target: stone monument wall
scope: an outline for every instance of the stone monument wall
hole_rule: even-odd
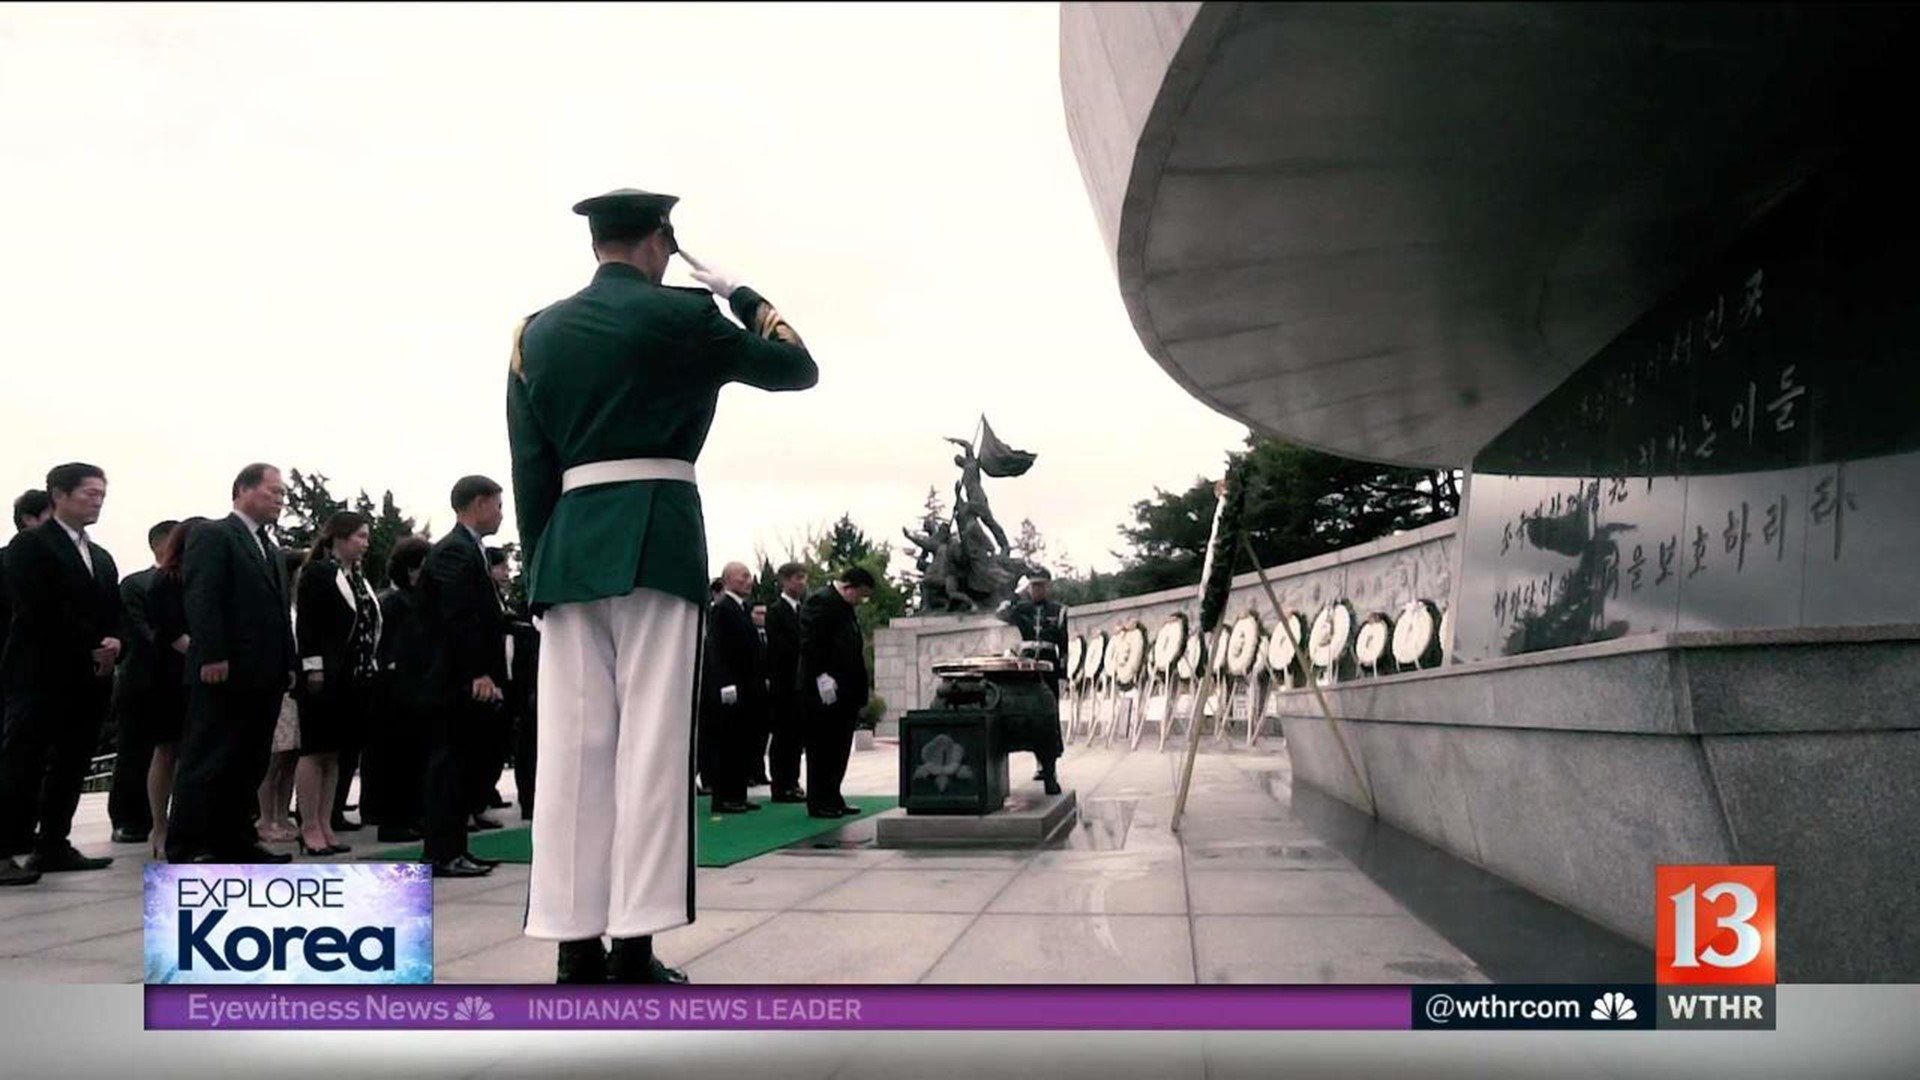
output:
[[[1281,603],[1310,617],[1324,604],[1344,598],[1361,618],[1376,611],[1391,614],[1410,601],[1425,598],[1445,610],[1452,594],[1457,538],[1457,522],[1448,521],[1321,556],[1267,569]],[[931,703],[933,692],[932,663],[955,657],[998,654],[1018,644],[1017,630],[991,615],[937,615],[897,619],[875,635],[875,692],[887,701],[887,727],[904,712]],[[1197,588],[1184,588],[1069,608],[1069,637],[1088,635],[1138,621],[1152,634],[1169,615],[1182,611],[1197,619]],[[1249,609],[1258,613],[1265,627],[1275,622],[1257,572],[1236,575],[1227,611],[1228,623]]]

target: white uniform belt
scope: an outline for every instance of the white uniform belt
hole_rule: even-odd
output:
[[[565,470],[562,477],[562,493],[588,486],[633,481],[667,480],[696,483],[693,463],[675,459],[645,459],[628,459],[596,462],[574,466]]]

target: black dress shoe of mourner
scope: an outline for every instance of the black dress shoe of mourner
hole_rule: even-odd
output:
[[[115,827],[112,833],[112,842],[119,844],[133,844],[146,843],[149,831],[137,831],[133,829],[124,827]]]
[[[711,808],[712,812],[722,814],[733,814],[744,813],[757,808],[745,802],[716,801]]]
[[[464,854],[432,865],[432,875],[436,878],[469,878],[485,876],[491,873],[491,868],[480,865]]]
[[[500,822],[476,813],[470,820],[470,831],[488,831],[500,829],[504,827]]]
[[[402,843],[422,840],[422,834],[409,827],[381,826],[377,833],[377,841],[385,843]]]
[[[615,938],[608,954],[608,981],[618,984],[637,985],[660,984],[685,984],[688,980],[684,972],[667,966],[653,954],[650,937],[627,939]]]
[[[362,823],[351,821],[341,814],[334,814],[329,826],[336,832],[359,832],[363,827]]]
[[[38,882],[42,876],[40,872],[26,869],[16,864],[11,858],[0,856],[0,887],[11,886],[24,886]]]
[[[804,803],[806,799],[805,791],[798,789],[789,789],[772,795],[769,801],[779,804]]]
[[[111,857],[87,857],[69,845],[61,849],[33,853],[24,863],[24,869],[41,873],[81,872],[105,869],[114,861]]]
[[[604,984],[609,978],[608,954],[599,938],[561,942],[558,947],[557,984]]]
[[[484,858],[470,852],[465,857],[474,863],[490,870],[502,864],[503,860]]]

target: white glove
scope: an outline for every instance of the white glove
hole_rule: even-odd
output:
[[[837,683],[830,675],[823,673],[816,678],[816,687],[822,704],[831,706],[837,702]]]
[[[729,299],[739,285],[732,277],[720,271],[706,266],[683,250],[679,253],[689,266],[691,276],[722,300]]]
[[[720,689],[720,700],[723,705],[731,706],[737,703],[738,697],[737,686],[729,685]]]

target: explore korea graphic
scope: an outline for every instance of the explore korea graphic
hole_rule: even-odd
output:
[[[172,865],[153,863],[145,869],[145,981],[149,984],[430,984],[433,970],[432,881],[427,866],[403,863],[248,865]]]

